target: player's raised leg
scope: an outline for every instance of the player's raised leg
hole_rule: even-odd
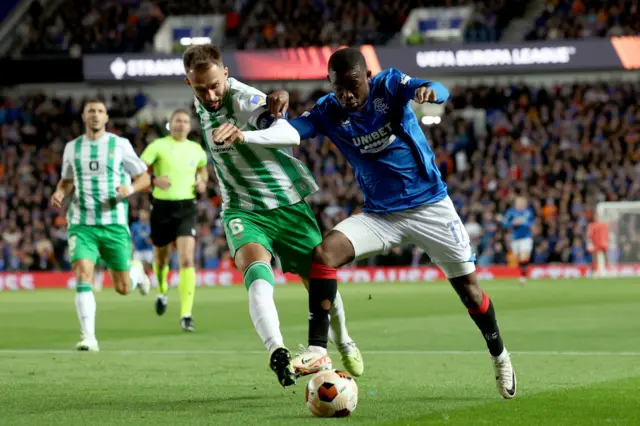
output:
[[[237,267],[243,274],[244,283],[248,293],[250,315],[255,328],[269,354],[269,365],[276,375],[280,384],[284,387],[295,385],[295,374],[291,365],[291,352],[285,347],[280,328],[279,318],[274,299],[274,290],[275,278],[270,265],[272,258],[272,243],[267,235],[268,231],[261,224],[261,215],[257,213],[233,209],[226,209],[223,217],[228,244]]]
[[[195,236],[179,236],[176,241],[179,260],[180,274],[180,278],[178,290],[179,290],[181,309],[180,307],[181,326],[184,331],[195,331],[193,318],[192,314],[194,301],[196,282],[195,262],[194,258],[195,252]]]
[[[155,306],[156,312],[158,315],[162,315],[166,312],[168,303],[168,291],[169,287],[168,282],[169,265],[171,253],[171,246],[169,244],[159,247],[154,245],[154,255],[153,270],[157,280],[158,285],[157,290]]]
[[[450,198],[446,198],[436,203],[392,214],[391,220],[396,221],[413,243],[424,249],[433,261],[443,272],[459,296],[485,340],[493,363],[498,391],[505,399],[513,398],[516,393],[516,376],[510,360],[510,356],[504,345],[497,322],[493,303],[489,297],[479,286],[474,263],[475,259],[466,229],[460,219]]]

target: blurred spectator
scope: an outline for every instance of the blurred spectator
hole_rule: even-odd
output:
[[[117,0],[63,0],[51,15],[44,16],[39,1],[35,1],[27,21],[21,25],[19,30],[25,42],[21,52],[26,55],[40,54],[61,55],[76,57],[86,53],[111,53],[142,52],[152,47],[154,37],[166,16],[217,14],[226,14],[228,21],[228,29],[233,35],[239,24],[239,13],[245,2],[241,0],[192,0],[188,1],[170,0],[137,0],[133,1]]]
[[[486,2],[470,0],[411,0],[404,2],[389,0],[251,0],[194,0],[190,1],[168,0],[62,0],[51,13],[45,14],[39,0],[33,2],[26,20],[18,27],[19,53],[26,55],[44,54],[77,57],[89,53],[126,53],[150,51],[153,47],[154,37],[167,16],[220,14],[226,17],[225,33],[229,42],[238,41],[237,47],[241,49],[276,48],[347,44],[383,44],[390,40],[402,27],[413,8],[448,7],[474,5],[475,10],[464,35],[465,42],[486,42],[499,40],[509,21],[522,16],[526,5],[526,0],[493,0]],[[421,35],[411,36],[411,44],[422,43]]]
[[[535,21],[534,28],[526,35],[526,40],[553,40],[632,35],[640,35],[640,12],[638,0],[548,0],[544,11]]]

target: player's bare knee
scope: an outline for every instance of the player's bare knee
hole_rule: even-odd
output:
[[[92,279],[90,271],[84,269],[78,268],[76,271],[76,281],[81,282],[90,282],[93,280]]]
[[[131,289],[130,283],[128,279],[119,274],[114,274],[114,288],[116,292],[122,295],[126,295],[130,293]]]
[[[182,269],[189,268],[193,268],[195,267],[195,263],[193,257],[187,257],[179,259],[179,267]]]
[[[448,279],[459,296],[464,305],[468,308],[478,307],[482,303],[483,293],[481,288],[478,283],[475,272],[467,275]]]
[[[236,266],[238,270],[244,272],[248,266],[255,262],[260,261],[270,263],[271,261],[271,254],[263,245],[256,243],[248,243],[240,248],[236,254],[234,260]]]
[[[328,250],[325,246],[325,241],[314,248],[312,258],[313,262],[319,264],[327,266],[333,268],[337,268],[342,266],[342,262],[341,257],[336,251],[332,250]]]

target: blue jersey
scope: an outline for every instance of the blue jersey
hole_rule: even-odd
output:
[[[512,228],[512,240],[516,240],[532,238],[532,228],[535,218],[533,212],[528,208],[521,210],[514,208],[512,208],[507,211],[504,223],[504,228]]]
[[[151,228],[149,223],[145,224],[139,221],[135,221],[131,226],[131,231],[133,239],[134,245],[136,251],[148,251],[153,249],[152,245],[150,242]]]
[[[393,68],[384,71],[370,79],[370,93],[367,101],[360,111],[350,113],[343,108],[333,93],[320,98],[313,108],[290,122],[300,133],[302,140],[314,137],[318,134],[327,136],[337,147],[353,167],[356,179],[364,197],[364,211],[382,213],[404,210],[440,201],[447,196],[447,188],[436,165],[434,155],[410,105],[418,87],[427,86],[435,91],[438,103],[444,103],[449,97],[449,92],[442,84],[410,77]]]

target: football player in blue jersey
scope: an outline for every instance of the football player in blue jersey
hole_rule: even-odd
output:
[[[301,374],[308,374],[330,366],[331,362],[326,351],[330,321],[329,313],[337,291],[336,269],[354,260],[376,255],[405,243],[412,243],[425,250],[434,263],[440,267],[458,294],[486,341],[493,363],[498,391],[506,399],[516,395],[516,376],[508,353],[501,338],[492,302],[478,284],[472,250],[467,232],[453,205],[424,134],[410,105],[411,100],[421,103],[444,103],[450,96],[443,84],[410,77],[393,68],[372,76],[360,51],[351,47],[336,51],[331,57],[328,66],[328,79],[334,92],[319,99],[313,108],[291,122],[304,140],[323,134],[330,139],[352,165],[359,186],[365,198],[363,213],[352,216],[337,225],[314,250],[309,296],[309,346],[293,360],[293,367]],[[281,91],[269,95],[268,106],[273,115],[283,115],[288,107],[288,93]]]
[[[520,196],[516,198],[514,207],[509,209],[506,213],[503,224],[504,228],[509,228],[512,230],[511,237],[511,249],[513,253],[517,258],[521,269],[520,283],[524,286],[527,275],[527,267],[529,263],[533,246],[532,229],[535,220],[535,216],[529,207],[526,198]]]

